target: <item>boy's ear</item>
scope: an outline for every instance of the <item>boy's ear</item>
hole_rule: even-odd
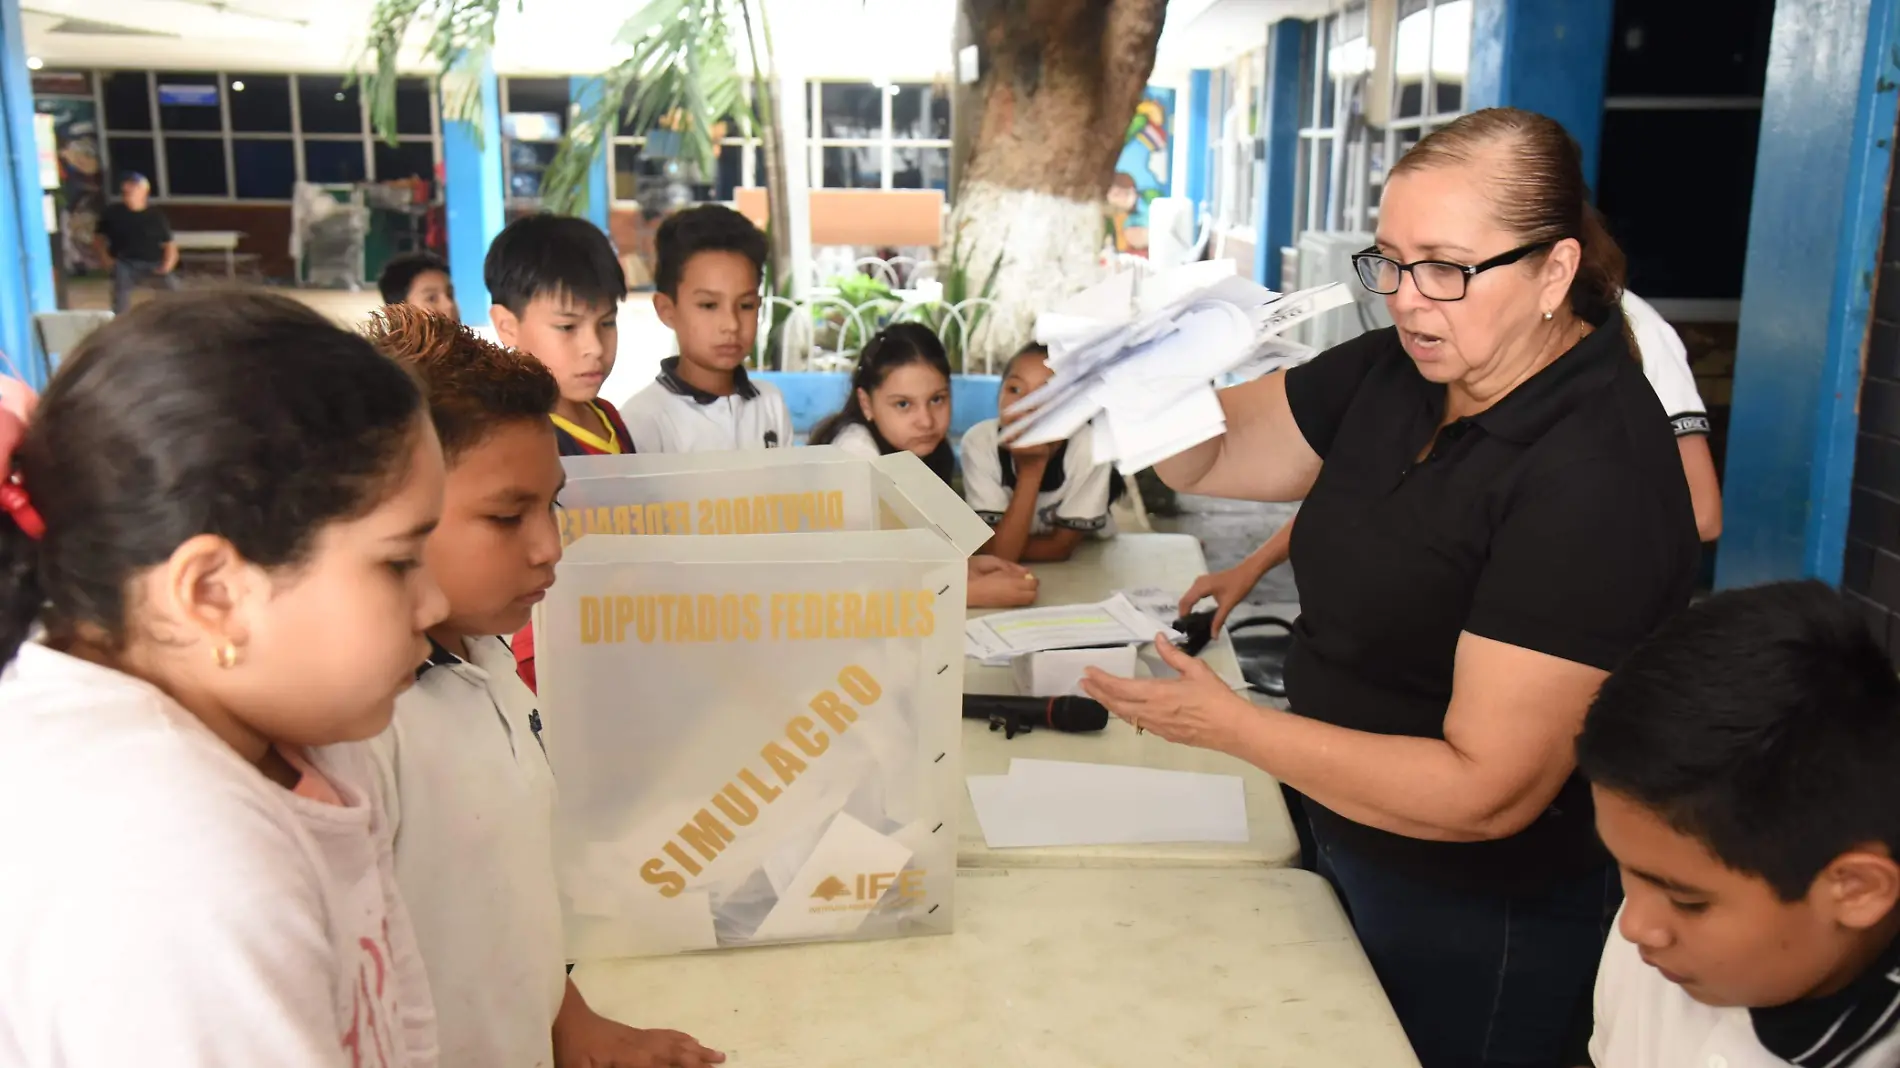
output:
[[[518,317],[504,305],[492,304],[490,308],[490,321],[500,342],[510,348],[520,348],[517,341],[520,325]]]
[[[674,329],[675,325],[676,304],[672,297],[662,292],[655,292],[653,299],[653,306],[658,317],[667,328]]]
[[[1832,861],[1819,877],[1818,888],[1839,925],[1858,930],[1871,929],[1885,920],[1900,903],[1900,866],[1884,847],[1870,844],[1847,851]]]

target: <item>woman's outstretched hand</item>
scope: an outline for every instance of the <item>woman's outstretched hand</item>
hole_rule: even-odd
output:
[[[1110,712],[1144,732],[1151,733],[1167,741],[1220,751],[1232,751],[1245,717],[1253,713],[1252,707],[1200,660],[1185,654],[1158,634],[1156,648],[1163,661],[1181,675],[1172,679],[1137,679],[1114,677],[1095,668],[1088,668],[1082,684],[1085,694],[1107,707]]]

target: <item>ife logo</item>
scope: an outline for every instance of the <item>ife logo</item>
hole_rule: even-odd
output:
[[[809,895],[825,904],[812,906],[813,912],[863,910],[872,909],[892,890],[907,903],[922,900],[925,896],[924,879],[926,872],[920,869],[909,869],[902,872],[863,873],[855,875],[849,884],[836,875],[826,876]]]

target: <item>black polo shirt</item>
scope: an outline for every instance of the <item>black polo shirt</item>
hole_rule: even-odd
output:
[[[1352,729],[1441,739],[1461,631],[1607,670],[1688,600],[1700,552],[1688,488],[1666,414],[1629,349],[1620,313],[1613,318],[1483,413],[1441,426],[1447,389],[1421,377],[1391,328],[1368,333],[1286,373],[1289,404],[1301,433],[1325,462],[1294,529],[1291,549],[1302,609],[1286,671],[1290,705],[1299,714]],[[1532,826],[1508,839],[1478,843],[1429,843],[1360,825],[1309,801],[1312,820],[1322,837],[1421,878],[1471,889],[1526,893],[1604,862],[1586,786],[1575,775]]]

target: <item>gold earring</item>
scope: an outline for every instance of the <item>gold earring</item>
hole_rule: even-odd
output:
[[[214,654],[217,665],[220,669],[230,669],[236,666],[239,660],[239,652],[237,647],[234,643],[226,642],[216,649]]]

